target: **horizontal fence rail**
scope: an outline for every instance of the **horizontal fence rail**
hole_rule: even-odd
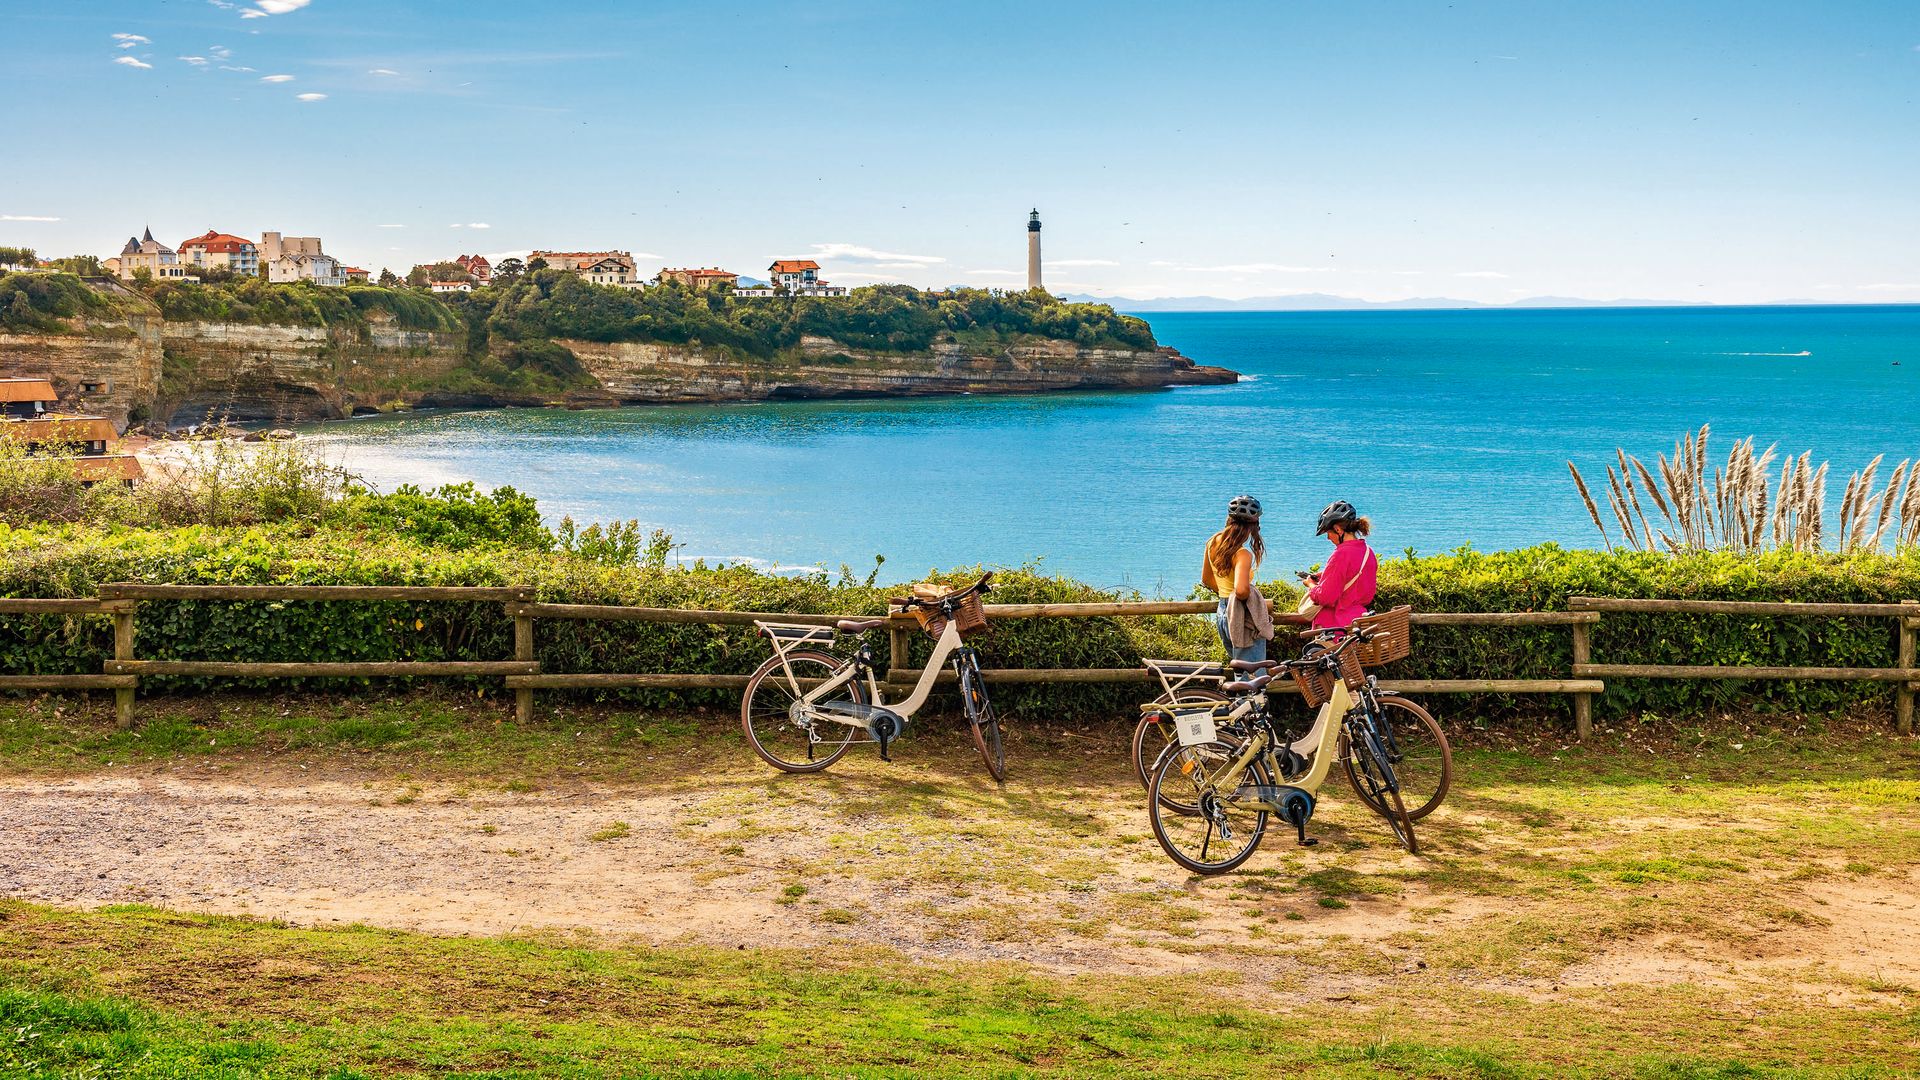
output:
[[[538,602],[533,588],[513,586],[176,585],[123,583],[102,584],[93,598],[0,598],[0,615],[100,615],[113,620],[114,647],[100,674],[0,674],[0,690],[113,690],[118,723],[130,727],[135,692],[142,677],[327,678],[500,677],[514,694],[517,718],[531,719],[534,691],[597,689],[744,689],[750,677],[742,674],[546,672],[535,658],[536,620],[620,621],[671,624],[748,625],[761,621],[826,626],[857,616]],[[1570,694],[1580,738],[1590,735],[1592,699],[1606,690],[1605,678],[1662,679],[1827,680],[1894,684],[1896,723],[1902,734],[1912,731],[1914,694],[1920,687],[1914,640],[1920,629],[1920,603],[1799,603],[1572,597],[1567,611],[1485,612],[1414,612],[1410,622],[1417,626],[1566,626],[1571,634],[1571,678],[1381,679],[1382,688],[1405,693]],[[513,657],[496,661],[256,662],[135,658],[137,606],[152,601],[385,602],[498,602],[513,625]],[[1888,668],[1743,666],[1595,663],[1591,655],[1591,631],[1609,613],[1680,613],[1780,617],[1883,617],[1895,620],[1897,663]],[[1098,618],[1210,614],[1217,608],[1212,601],[1113,601],[1084,603],[985,604],[987,619]],[[1157,676],[1144,667],[1075,669],[1001,668],[983,672],[989,682],[1004,684],[1073,683],[1150,684]],[[891,686],[913,683],[921,673],[898,666],[919,626],[910,616],[888,618],[892,666],[884,675]],[[1307,620],[1291,612],[1275,611],[1275,624],[1296,628]],[[1291,682],[1277,681],[1269,692],[1296,693]],[[952,683],[953,672],[941,672],[939,682]]]

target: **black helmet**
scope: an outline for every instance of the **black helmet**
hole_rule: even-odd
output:
[[[1243,495],[1234,498],[1230,501],[1227,512],[1229,520],[1258,523],[1262,511],[1259,501],[1250,495]]]
[[[1357,520],[1358,513],[1352,504],[1344,500],[1336,500],[1325,508],[1319,516],[1316,535],[1323,535],[1336,525],[1342,525]]]

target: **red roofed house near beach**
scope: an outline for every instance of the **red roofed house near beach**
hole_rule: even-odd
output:
[[[476,286],[485,286],[491,283],[491,263],[482,255],[459,255],[454,262],[468,273]]]

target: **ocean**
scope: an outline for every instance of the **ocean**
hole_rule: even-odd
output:
[[[1372,518],[1381,553],[1506,548],[1548,541],[1597,548],[1600,540],[1566,472],[1571,458],[1594,483],[1619,445],[1649,461],[1705,422],[1712,425],[1711,450],[1722,455],[1736,437],[1833,462],[1835,503],[1848,473],[1885,453],[1888,466],[1920,450],[1920,306],[1772,307],[1152,314],[1156,336],[1197,360],[1242,371],[1239,385],[1147,391],[591,410],[528,409],[402,414],[309,427],[306,441],[379,488],[468,480],[532,493],[550,520],[635,519],[673,534],[682,558],[865,573],[884,555],[881,581],[907,581],[931,568],[1028,564],[1103,585],[1183,597],[1196,582],[1200,550],[1233,495],[1251,493],[1264,503],[1269,575],[1319,562],[1325,550],[1312,525],[1323,504],[1344,497]]]

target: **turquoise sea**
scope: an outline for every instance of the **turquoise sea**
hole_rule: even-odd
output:
[[[1157,336],[1197,360],[1242,371],[1241,384],[1159,391],[571,411],[538,409],[427,413],[322,424],[309,441],[381,488],[467,479],[531,492],[553,520],[637,519],[673,533],[684,557],[864,571],[883,553],[883,580],[907,580],[931,567],[1028,562],[1098,583],[1184,596],[1195,582],[1199,550],[1232,495],[1251,492],[1265,503],[1270,572],[1320,560],[1311,524],[1324,503],[1345,496],[1373,518],[1381,551],[1502,548],[1544,541],[1599,546],[1564,464],[1574,458],[1593,481],[1620,445],[1650,461],[1682,434],[1711,422],[1718,452],[1739,436],[1832,460],[1836,501],[1846,474],[1883,452],[1890,463],[1920,453],[1920,306],[1152,314]]]

